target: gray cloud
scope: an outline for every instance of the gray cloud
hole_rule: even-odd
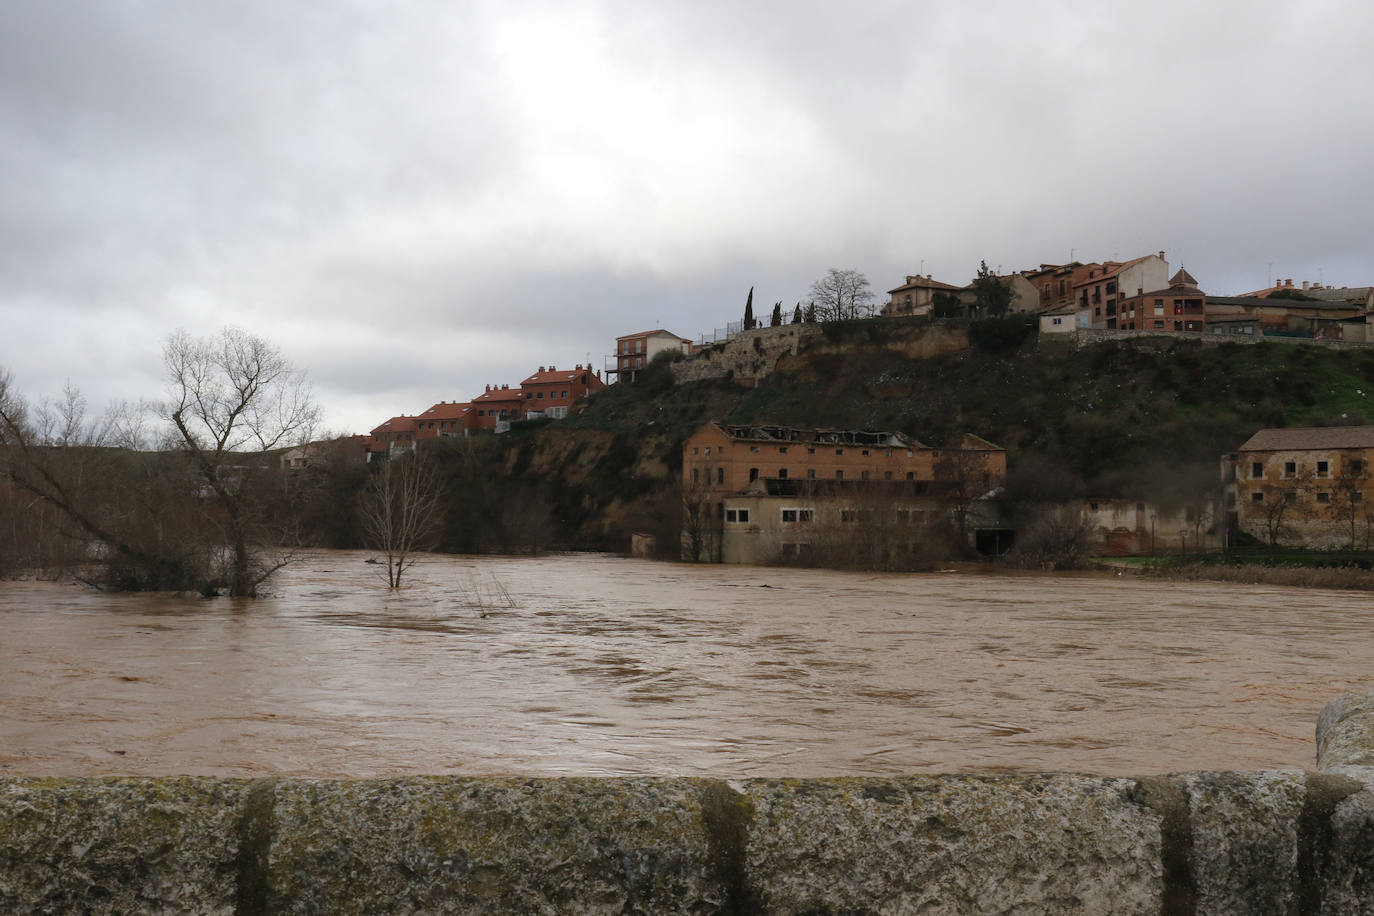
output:
[[[832,4],[625,3],[184,4],[130,1],[82,5],[11,2],[0,7],[0,360],[29,392],[56,391],[70,377],[96,402],[156,394],[160,341],[176,327],[203,334],[229,322],[271,338],[311,371],[334,428],[366,430],[387,416],[477,394],[487,382],[516,382],[538,364],[601,361],[615,335],[662,325],[692,336],[737,318],[751,284],[758,302],[793,304],[828,266],[858,267],[882,290],[919,268],[954,283],[969,279],[981,258],[1009,270],[1067,258],[1129,257],[1161,248],[1219,294],[1258,288],[1273,274],[1356,286],[1374,281],[1368,238],[1374,127],[1363,114],[1374,71],[1365,47],[1374,12],[1339,2],[1097,3],[862,3],[842,11]]]

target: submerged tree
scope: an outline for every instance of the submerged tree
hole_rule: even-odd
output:
[[[439,528],[441,503],[438,476],[432,463],[422,455],[410,454],[383,461],[380,468],[374,472],[363,495],[360,514],[368,542],[382,553],[386,560],[388,585],[393,589],[401,587],[403,575],[415,562],[415,553],[432,547]]]
[[[262,507],[255,502],[251,468],[246,463],[248,455],[308,442],[319,413],[304,372],[295,368],[272,343],[237,329],[227,328],[209,338],[197,339],[179,331],[168,338],[163,353],[170,391],[163,410],[175,429],[176,445],[190,460],[209,498],[218,506],[228,560],[227,585],[230,596],[253,596],[261,583],[287,561],[284,557],[268,561],[257,555],[254,541],[264,534],[258,526]]]

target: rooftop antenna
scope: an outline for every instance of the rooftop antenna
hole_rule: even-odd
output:
[[[918,268],[918,276],[924,274],[924,259],[920,259],[920,265]]]
[[[1319,284],[1324,286],[1324,268],[1319,266]]]
[[[1069,250],[1069,263],[1073,263],[1076,248],[1072,247]]]
[[[1266,283],[1266,288],[1271,288],[1273,285],[1273,270],[1272,270],[1274,262],[1271,259],[1268,263],[1268,273]]]

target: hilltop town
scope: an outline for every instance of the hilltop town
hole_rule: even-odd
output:
[[[979,278],[959,286],[924,275],[907,275],[879,308],[865,298],[852,301],[850,313],[823,315],[823,320],[839,317],[923,317],[933,319],[969,319],[1021,315],[1035,317],[1039,334],[1065,334],[1093,330],[1194,334],[1367,342],[1374,340],[1374,286],[1329,288],[1319,283],[1281,279],[1272,287],[1238,295],[1208,295],[1186,269],[1172,271],[1163,251],[1123,261],[1053,263],[1002,275],[980,273]],[[357,442],[368,454],[410,447],[416,441],[479,431],[506,432],[513,421],[566,417],[570,406],[618,379],[632,381],[660,352],[671,351],[693,356],[709,351],[717,344],[758,327],[816,323],[815,301],[806,310],[800,304],[785,313],[776,306],[771,322],[730,321],[724,329],[694,340],[661,328],[618,336],[603,370],[577,364],[570,370],[541,366],[513,388],[507,383],[488,385],[468,402],[440,401],[415,414],[390,417]],[[989,282],[1001,294],[985,295]]]
[[[1304,425],[1290,399],[1313,400],[1301,385],[1265,400],[1265,417],[1237,423],[1204,452],[1184,446],[1174,475],[1159,474],[1160,453],[1139,458],[1141,487],[1103,476],[1095,458],[1075,459],[1077,482],[1026,495],[1045,447],[1032,441],[995,441],[1001,430],[956,406],[957,429],[937,415],[942,383],[868,388],[870,409],[838,417],[821,401],[786,404],[802,386],[797,371],[838,354],[873,367],[875,349],[934,364],[1001,347],[1032,347],[1041,366],[1105,347],[1152,353],[1154,361],[1175,354],[1199,374],[1197,347],[1217,355],[1220,345],[1280,342],[1279,364],[1308,349],[1374,352],[1369,326],[1374,290],[1281,279],[1269,288],[1232,296],[1209,295],[1186,269],[1173,270],[1161,252],[1123,261],[1055,263],[1000,276],[984,268],[963,286],[910,274],[878,304],[862,294],[827,305],[774,306],[771,321],[754,321],[751,290],[743,319],[694,340],[661,328],[621,335],[602,368],[540,366],[517,385],[493,384],[467,402],[440,401],[417,413],[390,417],[349,446],[369,462],[412,451],[427,440],[522,433],[504,447],[539,453],[597,428],[624,426],[645,476],[680,490],[671,525],[614,508],[626,500],[582,497],[581,504],[599,503],[610,548],[622,537],[643,552],[729,562],[821,562],[903,569],[963,551],[1000,556],[1015,547],[1042,565],[1072,564],[1088,553],[1142,554],[1226,549],[1240,543],[1297,544],[1312,547],[1365,546],[1374,525],[1363,513],[1363,490],[1374,442],[1362,429],[1340,431],[1341,414],[1318,417],[1322,428],[1277,433],[1270,427]],[[666,437],[660,427],[667,391],[681,402],[694,384],[770,400],[745,416],[734,396]],[[647,399],[659,413],[639,430],[613,407]],[[873,403],[928,402],[887,426]],[[1074,403],[1102,380],[1061,388],[1059,396]],[[1165,385],[1156,394],[1183,405],[1198,398]],[[544,469],[554,480],[579,474],[556,464]],[[1121,434],[1137,444],[1153,438],[1142,429]],[[1150,423],[1146,405],[1123,422]],[[1200,358],[1217,370],[1238,358]],[[1098,366],[1097,371],[1123,379],[1122,368]],[[1010,343],[985,339],[996,328]],[[624,526],[648,529],[630,537]]]

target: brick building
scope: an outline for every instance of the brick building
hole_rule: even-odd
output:
[[[489,384],[482,394],[474,398],[470,405],[477,414],[472,420],[472,429],[481,430],[492,430],[505,429],[510,422],[524,418],[524,400],[520,388],[512,389],[507,385],[494,386]]]
[[[1267,542],[1324,548],[1369,547],[1374,518],[1364,501],[1373,484],[1371,469],[1374,465],[1374,426],[1349,427],[1262,429],[1222,461],[1223,486],[1228,526]]]
[[[1080,301],[1074,287],[1086,280],[1091,272],[1102,269],[1102,265],[1096,262],[1085,263],[1075,261],[1064,265],[1041,264],[1038,270],[1023,271],[1022,275],[1039,293],[1039,311],[1065,313],[1061,310],[1073,309],[1078,307]]]
[[[616,339],[615,368],[607,372],[616,372],[618,380],[632,380],[638,372],[646,367],[658,353],[666,351],[678,351],[686,354],[691,351],[692,341],[661,328],[622,336]]]
[[[415,419],[403,415],[390,418],[371,431],[370,435],[372,442],[370,454],[384,457],[394,452],[404,450],[413,450],[417,432]]]
[[[843,540],[871,540],[878,531],[894,536],[883,540],[882,550],[901,550],[915,542],[909,528],[944,524],[956,515],[958,527],[972,537],[983,521],[974,507],[1000,488],[1006,473],[1006,451],[976,436],[964,435],[938,450],[899,433],[852,430],[807,430],[776,426],[734,426],[712,422],[683,442],[684,550],[689,556],[755,564],[814,550],[827,550]]]
[[[908,275],[904,284],[888,292],[890,300],[882,307],[881,314],[886,317],[926,315],[931,312],[935,294],[943,292],[956,297],[963,287],[953,285],[933,280],[931,276]]]
[[[415,436],[417,440],[466,435],[473,429],[476,412],[471,402],[453,402],[441,401],[414,417],[415,427]]]
[[[1092,309],[1092,327],[1112,329],[1122,327],[1119,318],[1120,302],[1128,296],[1141,296],[1147,290],[1161,290],[1169,285],[1168,263],[1164,258],[1164,251],[1157,254],[1147,255],[1124,262],[1108,261],[1099,266],[1090,267],[1086,276],[1073,286],[1080,307]]]
[[[1125,329],[1188,331],[1206,331],[1206,295],[1198,288],[1197,281],[1185,270],[1180,269],[1170,280],[1167,288],[1143,292],[1121,298],[1117,305],[1117,327]]]
[[[573,370],[560,370],[553,366],[540,366],[537,371],[522,381],[520,391],[524,401],[523,407],[526,414],[536,413],[556,419],[565,417],[571,404],[606,387],[598,372],[593,372],[590,367],[577,364]]]

